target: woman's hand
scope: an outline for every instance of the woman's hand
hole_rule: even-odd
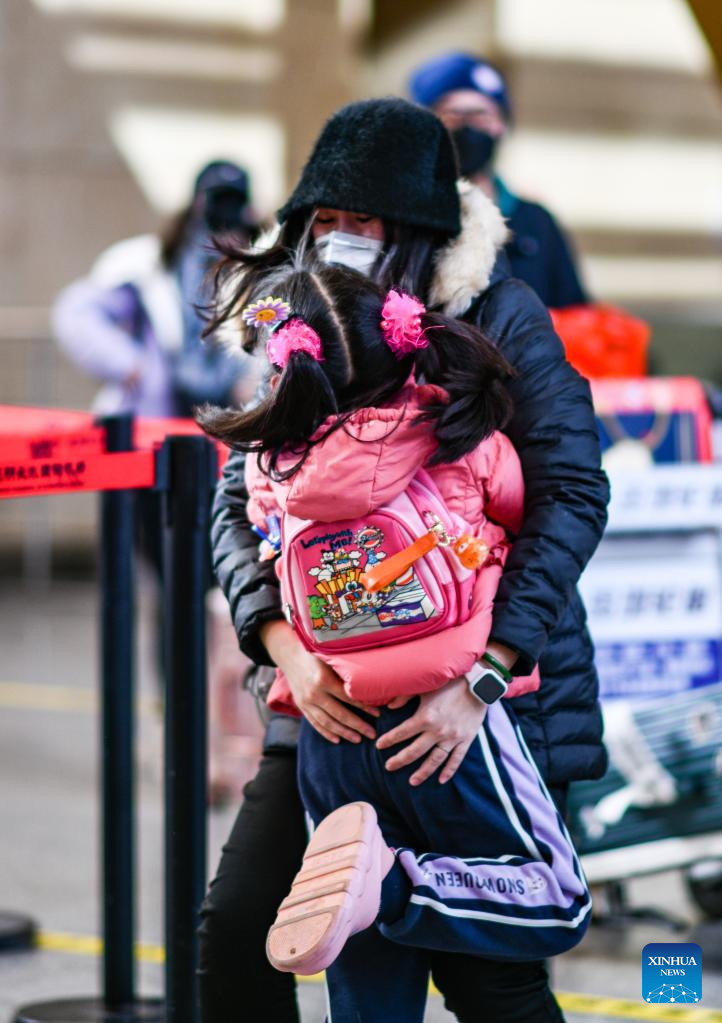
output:
[[[488,708],[470,693],[466,680],[461,678],[448,683],[440,689],[422,694],[418,708],[414,714],[395,728],[381,736],[376,743],[378,749],[387,749],[407,740],[414,739],[386,762],[386,769],[392,771],[405,767],[427,754],[423,762],[410,778],[410,785],[420,785],[440,768],[439,783],[446,783],[453,777],[482,726]],[[396,699],[389,706],[398,707],[408,701]]]
[[[286,677],[297,707],[315,729],[327,740],[337,744],[341,738],[357,744],[364,737],[375,740],[376,734],[374,727],[349,709],[350,704],[373,716],[378,716],[379,710],[349,698],[344,690],[342,680],[328,665],[306,649],[291,626],[284,619],[265,623],[260,629],[260,637],[271,657]]]

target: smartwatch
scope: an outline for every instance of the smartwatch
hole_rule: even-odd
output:
[[[478,701],[488,705],[493,704],[507,692],[508,683],[497,670],[489,666],[475,662],[469,670],[464,673],[471,693]]]

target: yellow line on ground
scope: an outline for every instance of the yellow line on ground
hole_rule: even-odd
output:
[[[66,686],[24,682],[0,681],[0,707],[24,710],[87,712],[96,713],[99,705],[98,695],[94,689],[77,686]],[[146,696],[139,696],[138,701],[139,712],[142,716],[151,715],[158,716],[160,712],[156,701]]]
[[[554,992],[563,1010],[577,1014],[591,1014],[616,1019],[656,1021],[665,1023],[722,1023],[722,1011],[688,1006],[675,1006],[664,1004],[650,1004],[630,1000],[566,992]]]
[[[37,946],[45,950],[55,951],[84,956],[98,956],[102,954],[103,948],[103,942],[99,937],[78,935],[69,933],[41,931],[37,938]],[[139,942],[136,946],[136,957],[138,961],[153,963],[163,963],[165,959],[165,954],[162,946]]]
[[[710,1009],[644,1003],[630,1000],[570,992],[554,992],[563,1010],[580,1015],[593,1015],[615,1019],[650,1021],[654,1023],[722,1023],[722,1011]],[[77,935],[68,933],[41,931],[36,944],[42,949],[79,955],[96,956],[102,954],[102,941],[98,937]],[[161,946],[139,942],[136,946],[136,956],[139,961],[161,964],[165,959],[164,950]],[[296,978],[304,982],[321,982],[322,974]]]

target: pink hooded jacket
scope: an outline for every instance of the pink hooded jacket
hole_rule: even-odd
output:
[[[437,688],[466,672],[484,651],[491,627],[493,602],[510,543],[508,534],[517,532],[522,521],[524,492],[520,462],[509,440],[497,431],[459,461],[426,467],[450,510],[462,517],[491,548],[491,555],[474,582],[470,614],[465,623],[401,643],[351,652],[316,651],[342,678],[349,696],[372,705],[381,705],[400,695],[413,695]],[[425,466],[437,447],[432,424],[415,422],[417,410],[441,392],[436,386],[409,383],[387,407],[363,409],[353,414],[345,425],[312,447],[301,469],[288,482],[273,482],[258,469],[255,457],[246,460],[246,480],[249,493],[248,514],[251,521],[263,527],[267,516],[285,511],[298,518],[326,523],[365,516],[404,491],[418,470]],[[278,671],[268,702],[272,710],[298,715],[286,678]],[[539,688],[537,669],[531,676],[515,678],[506,695],[510,698]]]

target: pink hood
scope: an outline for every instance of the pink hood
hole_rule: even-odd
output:
[[[435,451],[437,444],[433,434],[433,424],[416,422],[417,412],[430,401],[444,396],[445,392],[438,387],[408,383],[390,405],[380,408],[366,408],[352,414],[343,426],[312,447],[302,468],[288,482],[270,482],[274,497],[279,507],[295,517],[325,522],[360,517],[372,511],[404,491],[415,474]]]

